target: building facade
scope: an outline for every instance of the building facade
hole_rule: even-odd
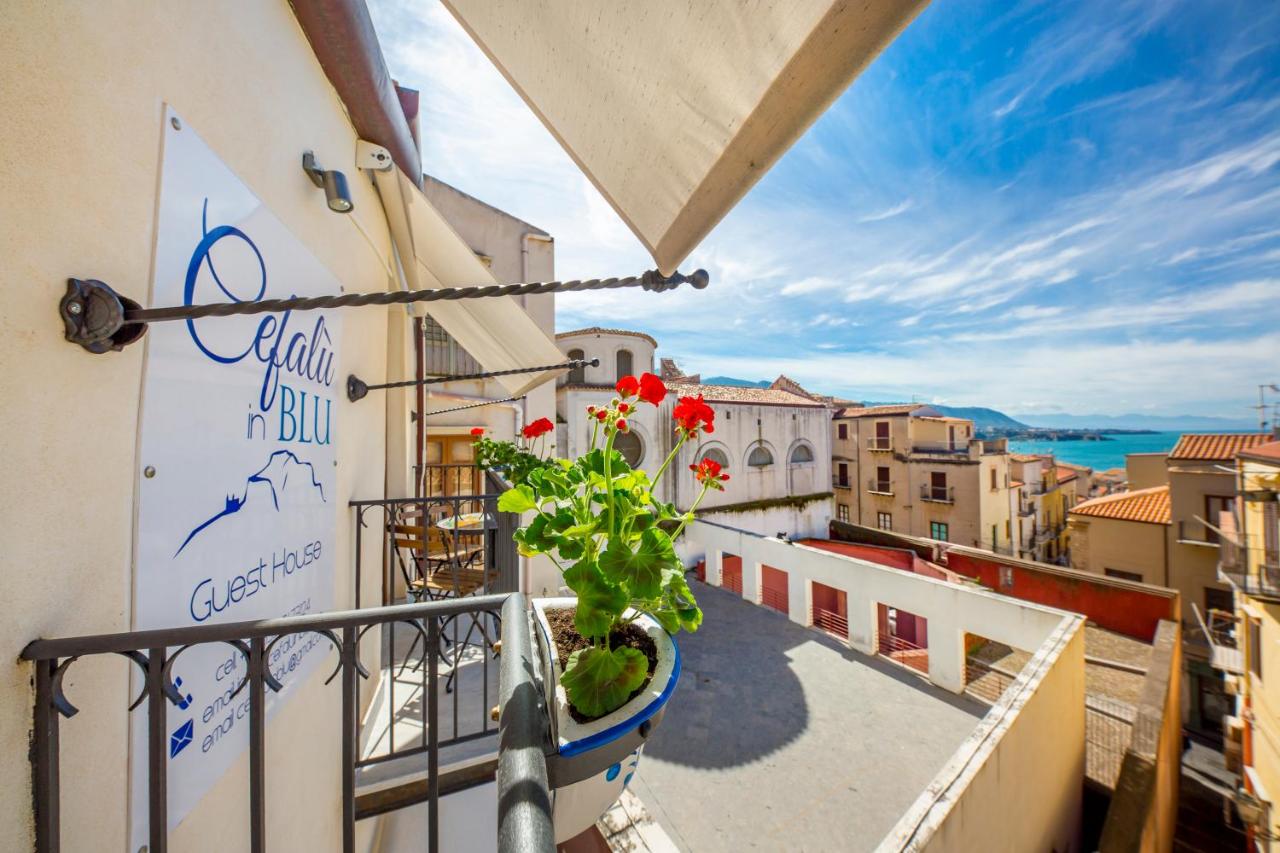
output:
[[[1165,458],[1162,474],[1152,454],[1138,454],[1128,477],[1131,484],[1144,484],[1146,488],[1114,493],[1078,504],[1068,512],[1072,567],[1082,570],[1171,587],[1181,592],[1185,651],[1184,714],[1188,726],[1214,736],[1221,734],[1223,717],[1231,711],[1221,674],[1210,665],[1210,642],[1201,626],[1211,611],[1230,613],[1233,606],[1230,588],[1218,575],[1221,538],[1215,519],[1235,506],[1236,481],[1232,471],[1237,455],[1270,440],[1266,433],[1246,434],[1185,434]]]
[[[1244,791],[1261,805],[1260,814],[1250,831],[1257,850],[1275,850],[1273,838],[1280,835],[1280,708],[1280,636],[1280,478],[1280,442],[1271,442],[1240,452],[1236,460],[1238,489],[1234,509],[1216,519],[1221,532],[1220,575],[1234,593],[1233,624],[1221,635],[1214,636],[1216,661],[1235,691],[1235,709],[1226,726],[1227,754],[1237,759]]]
[[[844,407],[835,412],[831,426],[833,488],[836,496],[836,516],[839,520],[1006,553],[1014,552],[1018,536],[1013,523],[1015,504],[1008,447],[1004,440],[984,441],[975,439],[972,421],[945,416],[924,404],[890,406]]]
[[[825,402],[799,389],[755,388],[703,384],[680,372],[670,359],[663,359],[668,395],[660,406],[640,405],[629,420],[630,433],[614,444],[632,466],[656,472],[674,446],[672,411],[680,396],[702,396],[716,413],[715,430],[695,445],[686,445],[671,465],[678,471],[709,455],[731,476],[723,491],[709,492],[698,509],[712,519],[731,519],[735,526],[764,532],[803,536],[824,534],[831,516],[830,410]],[[600,365],[572,372],[560,381],[557,391],[557,414],[565,452],[570,457],[587,452],[593,429],[586,408],[606,405],[616,395],[615,384],[620,377],[654,370],[657,341],[642,332],[595,327],[556,334],[557,343],[567,358],[599,359]],[[696,497],[687,483],[669,475],[660,483],[663,499],[686,509]]]

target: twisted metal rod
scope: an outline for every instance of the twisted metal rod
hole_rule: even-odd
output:
[[[509,375],[567,369],[585,366],[599,366],[599,358],[589,360],[575,359],[560,364],[537,366],[458,375],[440,375],[424,379],[416,379],[376,384],[368,384],[354,375],[349,375],[347,381],[348,398],[353,402],[365,397],[369,391],[437,384],[456,381],[483,379]]]
[[[429,417],[483,407],[496,404],[516,402],[526,399],[524,396],[515,397],[493,400],[435,411],[431,411],[424,413],[424,417]]]
[[[384,305],[563,292],[570,292],[637,287],[656,292],[671,290],[682,284],[689,284],[698,289],[704,289],[710,281],[706,270],[698,270],[689,275],[676,273],[669,277],[663,276],[654,269],[641,275],[618,278],[540,282],[468,287],[451,287],[427,290],[370,293],[208,304],[162,308],[126,308],[122,316],[125,323],[144,323],[172,320],[189,320],[215,316],[247,315],[287,311],[298,311],[372,305]]]

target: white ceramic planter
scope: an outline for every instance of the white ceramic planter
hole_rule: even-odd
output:
[[[557,845],[587,830],[610,808],[630,782],[646,740],[660,721],[678,680],[681,668],[678,646],[653,618],[643,615],[636,621],[653,639],[657,648],[657,662],[651,682],[630,702],[606,716],[588,723],[578,723],[569,715],[566,692],[560,684],[561,666],[544,612],[576,606],[576,597],[533,599],[535,631],[543,668],[542,678],[552,725],[551,740],[557,751],[548,766],[553,792],[553,818]]]

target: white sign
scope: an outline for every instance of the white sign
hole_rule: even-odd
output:
[[[335,572],[335,524],[346,517],[335,496],[335,425],[342,324],[337,311],[307,311],[154,323],[148,331],[139,452],[136,566],[134,580],[134,628],[144,629],[263,619],[332,609]],[[166,116],[151,305],[155,307],[339,294],[339,282],[205,144],[191,128],[169,111]],[[182,652],[172,670],[185,702],[167,709],[169,825],[175,827],[248,748],[248,688],[231,697],[247,673],[244,657],[230,645],[204,645]],[[281,638],[272,649],[267,663],[285,690],[268,694],[268,714],[280,706],[315,667],[333,656],[329,642],[314,633]],[[133,713],[132,825],[135,849],[146,840],[146,706]]]

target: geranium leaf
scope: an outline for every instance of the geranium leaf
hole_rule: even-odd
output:
[[[644,681],[648,668],[647,657],[640,651],[627,647],[611,650],[595,647],[589,647],[573,652],[560,680],[572,705],[587,716],[598,717],[620,708]]]
[[[580,635],[587,638],[602,637],[607,635],[614,622],[627,607],[628,599],[624,591],[617,585],[609,582],[596,564],[588,559],[581,559],[564,572],[565,584],[578,595],[575,617],[575,627]]]
[[[500,512],[522,513],[536,509],[537,505],[532,488],[526,485],[521,485],[504,492],[498,499],[497,507]]]
[[[663,585],[663,571],[679,565],[670,537],[659,529],[651,527],[642,532],[638,546],[635,551],[619,537],[613,538],[600,558],[600,567],[608,580],[625,585],[631,597],[645,599],[659,598]]]

